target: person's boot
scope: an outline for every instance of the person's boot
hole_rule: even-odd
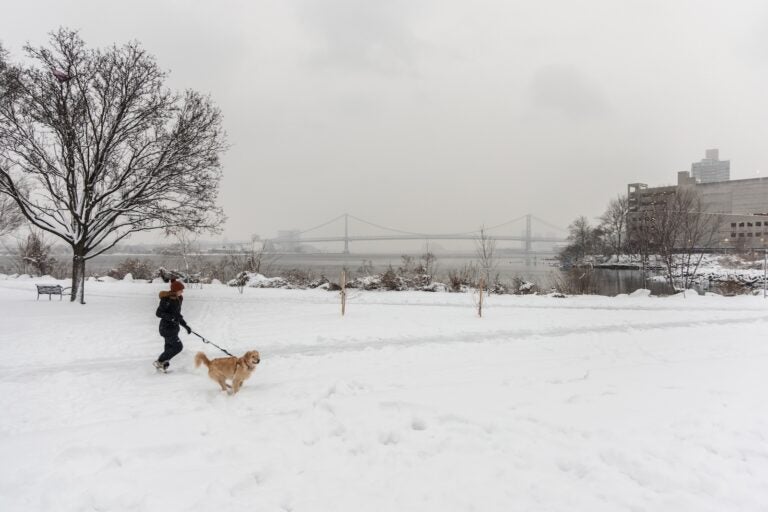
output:
[[[153,366],[159,371],[166,372],[169,365],[168,361],[164,362],[157,361],[153,362]]]

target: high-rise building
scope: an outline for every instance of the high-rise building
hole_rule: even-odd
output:
[[[691,174],[697,183],[710,183],[721,182],[730,180],[730,160],[719,161],[719,149],[709,149],[705,151],[705,158],[699,162],[693,163],[691,169]]]

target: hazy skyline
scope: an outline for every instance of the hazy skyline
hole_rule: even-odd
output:
[[[380,224],[418,232],[462,231],[500,223],[529,212],[563,228],[578,215],[598,216],[612,197],[625,192],[627,183],[670,184],[709,148],[719,148],[721,159],[730,159],[732,180],[768,174],[768,153],[762,144],[768,132],[768,4],[755,1],[556,1],[518,2],[483,0],[476,2],[277,1],[229,2],[136,1],[119,3],[59,0],[8,5],[0,21],[0,39],[15,61],[21,58],[24,43],[45,44],[50,31],[62,26],[78,29],[89,47],[138,40],[170,74],[168,85],[175,89],[192,88],[209,94],[222,109],[231,147],[223,161],[224,174],[220,202],[229,218],[222,235],[234,240],[254,233],[268,238],[281,229],[307,228],[346,212]]]

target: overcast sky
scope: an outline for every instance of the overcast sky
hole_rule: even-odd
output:
[[[345,212],[380,224],[418,232],[462,231],[499,223],[529,213],[564,227],[577,215],[599,216],[609,199],[625,192],[627,183],[670,184],[709,148],[719,146],[721,159],[730,159],[732,180],[768,175],[768,2],[728,0],[535,0],[414,1],[356,0],[151,1],[55,0],[7,3],[0,18],[0,40],[16,59],[24,43],[42,44],[58,25],[78,29],[88,45],[101,46],[138,39],[170,73],[169,86],[207,91],[224,112],[224,122],[232,147],[226,155],[220,200],[229,218],[224,235],[233,240],[255,233],[269,237],[280,229],[307,228]]]

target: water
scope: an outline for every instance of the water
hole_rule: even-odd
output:
[[[316,276],[322,274],[335,281],[343,269],[355,275],[363,266],[372,268],[374,272],[382,272],[390,266],[396,269],[403,263],[401,255],[388,253],[348,254],[320,253],[316,254],[297,254],[291,253],[266,257],[262,267],[262,273],[273,275],[289,269],[311,270]],[[495,271],[503,282],[510,283],[516,278],[536,283],[542,290],[548,291],[559,281],[566,279],[567,273],[561,270],[554,259],[541,257],[526,259],[520,256],[497,258]],[[620,270],[594,269],[591,279],[597,293],[610,296],[631,292],[643,287],[642,273],[635,270]],[[179,256],[159,254],[105,254],[88,261],[87,270],[88,274],[104,275],[128,258],[132,258],[152,262],[152,268],[184,268],[183,260]],[[461,255],[438,255],[436,263],[438,279],[443,282],[448,282],[447,274],[451,270],[457,270],[476,261],[476,257],[471,254]],[[0,272],[7,273],[19,272],[12,256],[0,254]],[[72,258],[66,254],[55,254],[61,263],[58,274],[69,275]],[[646,286],[654,293],[668,293],[665,284],[647,282]],[[192,257],[212,262],[220,261],[226,256],[218,254],[202,254]],[[419,262],[419,255],[412,254],[414,263]]]

